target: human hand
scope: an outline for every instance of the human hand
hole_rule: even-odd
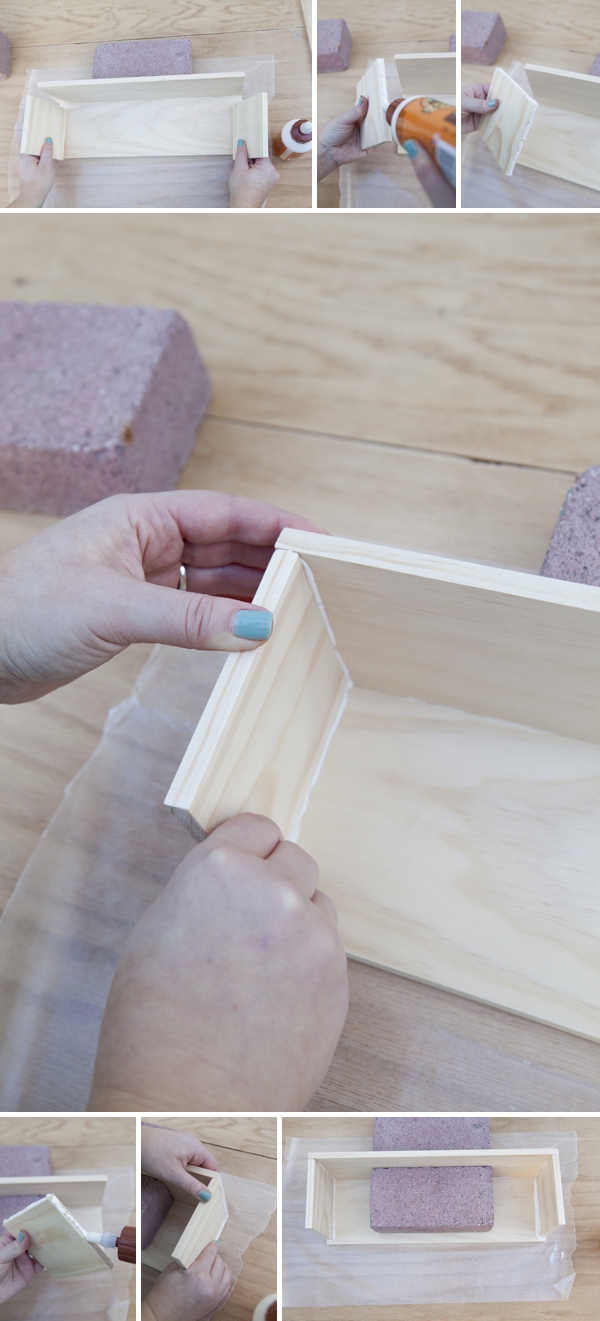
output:
[[[456,208],[456,193],[444,176],[438,165],[429,152],[413,139],[403,142],[404,148],[411,161],[414,171],[424,190],[435,208]]]
[[[160,1180],[174,1184],[194,1197],[208,1196],[207,1191],[202,1183],[192,1175],[186,1172],[186,1165],[193,1165],[213,1171],[219,1171],[218,1162],[197,1137],[186,1132],[158,1127],[142,1121],[141,1132],[141,1165],[144,1173]]]
[[[328,122],[320,132],[317,144],[317,176],[319,181],[341,165],[366,155],[376,148],[362,149],[360,143],[360,133],[361,125],[368,112],[369,104],[368,99],[361,96],[358,103],[350,109]]]
[[[20,1238],[16,1238],[6,1229],[0,1236],[0,1305],[6,1302],[23,1289],[35,1275],[43,1270],[42,1265],[28,1256],[29,1236],[26,1231],[20,1231]]]
[[[279,174],[268,157],[249,160],[245,142],[239,139],[232,171],[229,178],[230,208],[260,208],[279,179]]]
[[[15,208],[41,208],[51,190],[55,178],[52,139],[48,138],[43,146],[39,157],[35,155],[21,154],[19,158],[19,169],[20,191],[19,197],[8,206]]]
[[[225,1301],[232,1289],[232,1278],[230,1270],[218,1253],[218,1244],[212,1241],[202,1252],[195,1263],[186,1270],[172,1263],[165,1268],[147,1295],[142,1306],[142,1321],[198,1321],[211,1316]]]
[[[499,108],[500,101],[494,98],[491,102],[487,99],[490,87],[489,83],[465,86],[462,90],[461,103],[461,130],[463,135],[475,132],[480,126],[482,115],[487,115]]]
[[[327,1070],[342,1030],[348,1006],[347,962],[337,931],[337,912],[331,900],[317,888],[317,864],[298,846],[282,840],[278,827],[265,817],[245,813],[224,823],[188,853],[157,900],[148,909],[127,940],[117,966],[102,1023],[89,1108],[93,1110],[302,1111]]]
[[[151,495],[116,496],[95,504],[49,528],[0,557],[0,702],[17,703],[38,697],[103,664],[133,642],[159,642],[193,649],[230,651],[253,650],[268,638],[272,621],[270,613],[256,608],[247,613],[242,603],[251,600],[271,556],[276,539],[285,526],[315,530],[317,525],[269,505],[212,492],[172,491]],[[188,592],[177,591],[180,563],[187,565]]]

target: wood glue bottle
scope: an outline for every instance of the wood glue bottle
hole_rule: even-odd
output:
[[[386,110],[386,118],[391,127],[394,141],[402,147],[408,139],[413,139],[423,146],[436,161],[448,182],[455,187],[456,133],[456,111],[454,107],[428,96],[416,96],[392,101]]]
[[[299,119],[295,121],[289,121],[282,129],[273,146],[274,155],[283,160],[295,159],[312,149],[312,122]]]

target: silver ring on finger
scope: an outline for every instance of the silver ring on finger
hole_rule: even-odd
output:
[[[181,564],[179,568],[179,576],[178,589],[184,591],[188,591],[187,576],[187,569],[185,565]]]

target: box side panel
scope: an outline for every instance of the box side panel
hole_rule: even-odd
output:
[[[422,1151],[410,1152],[320,1153],[314,1157],[335,1180],[362,1178],[370,1179],[372,1168],[406,1167],[467,1166],[490,1165],[495,1178],[534,1178],[552,1155],[552,1149],[535,1149],[529,1150],[492,1148],[479,1151],[471,1149],[464,1150]]]
[[[334,1233],[334,1214],[335,1182],[331,1175],[317,1159],[309,1157],[307,1179],[307,1194],[305,1227],[311,1229],[330,1238]]]
[[[186,815],[206,832],[243,810],[266,815],[274,819],[287,837],[294,828],[328,740],[346,702],[348,680],[301,561],[291,553],[275,553],[254,602],[274,611],[273,637],[259,650],[229,657],[165,801],[184,820]]]
[[[21,1229],[26,1230],[30,1238],[30,1250],[35,1257],[54,1278],[73,1277],[112,1269],[112,1263],[99,1246],[87,1243],[81,1226],[72,1219],[65,1207],[53,1195],[48,1195],[42,1200],[9,1218],[5,1225],[15,1237]]]
[[[173,1249],[172,1258],[185,1269],[189,1268],[208,1244],[214,1240],[219,1238],[227,1221],[228,1217],[220,1179],[215,1178],[210,1183],[211,1202],[198,1204],[180,1238]]]
[[[554,1151],[547,1159],[535,1179],[536,1195],[536,1216],[538,1233],[541,1238],[545,1238],[554,1230],[565,1223],[564,1204],[558,1152]]]

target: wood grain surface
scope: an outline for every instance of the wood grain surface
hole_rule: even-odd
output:
[[[0,1116],[0,1145],[49,1145],[53,1174],[65,1174],[74,1169],[99,1170],[118,1167],[135,1167],[135,1119],[126,1117],[90,1116],[5,1116]],[[126,1321],[135,1321],[135,1273],[132,1267],[129,1294],[129,1309]],[[136,1224],[135,1206],[133,1206],[127,1223]]]
[[[223,1172],[277,1186],[277,1142],[276,1119],[267,1117],[199,1116],[159,1116],[154,1114],[148,1117],[149,1122],[195,1134],[216,1157]],[[275,1213],[264,1232],[251,1241],[243,1256],[243,1266],[233,1293],[219,1314],[223,1321],[247,1321],[259,1301],[277,1290],[276,1249],[276,1217]],[[159,1273],[147,1267],[142,1267],[142,1298],[148,1291]]]
[[[3,84],[0,99],[0,208],[8,204],[7,177],[8,157],[27,69],[37,68],[51,70],[91,67],[96,44],[121,40],[189,37],[194,59],[226,58],[262,54],[275,56],[275,95],[269,107],[271,141],[286,122],[301,115],[310,116],[312,103],[311,56],[299,0],[238,0],[226,5],[214,0],[199,5],[189,0],[143,0],[132,10],[114,0],[93,8],[84,0],[50,0],[49,5],[40,5],[37,0],[12,0],[2,9],[2,30],[10,34],[13,45],[11,78]],[[311,207],[311,152],[301,159],[276,165],[281,179],[267,200],[266,208]],[[169,206],[169,194],[157,194],[155,205]],[[180,178],[184,186],[186,165],[182,161]],[[148,163],[148,179],[152,179],[153,162]]]
[[[578,1131],[578,1177],[573,1186],[572,1199],[576,1222],[577,1246],[573,1259],[576,1278],[568,1302],[524,1304],[481,1303],[468,1305],[406,1305],[401,1307],[335,1308],[285,1308],[285,1321],[466,1321],[533,1321],[562,1321],[566,1316],[574,1321],[596,1321],[600,1288],[600,1118],[576,1117],[567,1114],[549,1117],[495,1116],[491,1119],[492,1141],[494,1133],[561,1131]],[[292,1117],[283,1119],[283,1146],[288,1137],[315,1138],[360,1137],[372,1142],[372,1118],[364,1117],[337,1116],[332,1118]]]
[[[407,44],[428,42],[431,51],[448,51],[449,38],[456,28],[454,0],[428,0],[425,4],[415,5],[414,0],[382,0],[376,5],[366,5],[360,0],[345,0],[341,6],[334,0],[318,0],[318,20],[343,17],[348,25],[352,39],[350,65],[346,71],[319,75],[317,82],[317,119],[319,130],[331,119],[353,105],[356,100],[356,84],[363,75],[370,60],[382,58],[393,66],[394,56],[407,49]],[[318,185],[318,207],[339,208],[339,174],[337,170]],[[418,188],[414,206],[428,206],[426,195]],[[379,150],[386,153],[390,148],[384,144]]]
[[[303,513],[338,534],[537,572],[565,494],[578,470],[600,461],[597,431],[597,261],[600,241],[594,216],[547,217],[454,216],[403,216],[401,244],[395,216],[281,217],[264,226],[246,216],[243,246],[235,222],[213,217],[17,217],[10,214],[0,255],[0,298],[131,302],[178,308],[190,320],[216,387],[212,414],[203,427],[181,483],[262,498]],[[310,1106],[314,1109],[600,1109],[600,1056],[595,1044],[366,965],[350,963],[351,1009],[333,1064]],[[149,648],[140,646],[36,704],[0,708],[2,905],[73,776],[93,750],[109,708],[127,696]],[[0,547],[13,546],[53,520],[43,515],[0,513]],[[46,245],[40,245],[38,223],[45,223]]]

